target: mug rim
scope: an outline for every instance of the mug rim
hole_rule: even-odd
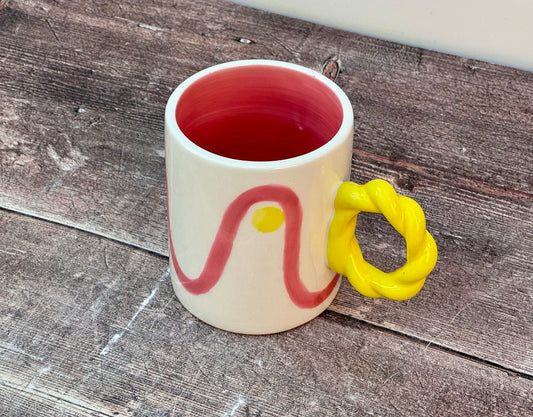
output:
[[[322,74],[312,69],[296,64],[282,61],[258,59],[231,61],[215,65],[204,69],[187,78],[173,91],[168,100],[165,110],[165,130],[171,134],[172,139],[177,141],[190,152],[203,159],[225,166],[252,169],[274,169],[290,167],[303,164],[323,157],[342,143],[347,135],[351,133],[353,126],[353,108],[344,91],[334,82]],[[341,124],[332,138],[318,148],[304,154],[285,159],[265,161],[253,161],[229,158],[209,151],[196,144],[180,129],[175,116],[178,100],[188,87],[198,80],[209,74],[225,69],[256,65],[268,66],[288,69],[302,73],[312,77],[323,84],[334,93],[341,105],[342,113],[342,119]]]

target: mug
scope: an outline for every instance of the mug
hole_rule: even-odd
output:
[[[179,85],[169,98],[165,112],[165,145],[168,203],[168,225],[171,281],[179,301],[198,319],[221,329],[243,334],[266,334],[289,330],[314,318],[329,306],[338,291],[341,276],[346,276],[356,290],[367,296],[406,299],[417,293],[437,261],[437,251],[434,240],[426,230],[424,215],[419,205],[411,199],[397,195],[390,184],[382,180],[373,180],[363,186],[344,181],[349,180],[353,143],[353,112],[349,99],[336,84],[318,72],[290,63],[266,60],[246,60],[220,64],[196,73]],[[386,274],[365,261],[354,234],[359,211],[381,212],[406,240],[406,264],[395,271]]]

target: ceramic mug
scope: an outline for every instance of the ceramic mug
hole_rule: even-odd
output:
[[[165,114],[165,135],[171,280],[178,299],[194,315],[213,326],[230,331],[249,334],[267,334],[291,329],[312,319],[328,307],[338,291],[341,275],[345,275],[357,290],[366,296],[405,299],[417,293],[435,264],[437,255],[435,243],[426,229],[424,215],[418,204],[409,198],[396,195],[392,186],[382,180],[375,180],[363,185],[345,182],[349,178],[353,143],[353,111],[347,96],[336,84],[321,74],[301,66],[277,61],[249,60],[225,63],[203,70],[184,81],[169,97]],[[394,272],[385,273],[365,262],[354,234],[357,216],[360,211],[381,212],[406,240],[406,264]]]

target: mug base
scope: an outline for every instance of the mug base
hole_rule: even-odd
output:
[[[216,328],[233,333],[251,335],[265,335],[279,333],[296,328],[314,319],[327,309],[334,299],[340,287],[341,280],[339,279],[332,292],[324,301],[314,308],[303,308],[295,306],[289,310],[281,311],[277,308],[270,311],[243,311],[242,307],[237,309],[234,303],[231,310],[225,309],[219,304],[208,299],[208,294],[193,295],[186,291],[171,266],[171,280],[174,291],[181,304],[194,316],[203,322]],[[276,300],[272,300],[276,305]]]

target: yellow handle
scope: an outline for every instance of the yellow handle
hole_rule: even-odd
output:
[[[354,288],[363,295],[374,298],[385,297],[397,300],[405,300],[415,295],[422,288],[426,277],[434,268],[437,258],[437,247],[433,238],[426,229],[425,216],[420,206],[413,200],[404,196],[398,196],[392,186],[384,180],[374,180],[362,185],[349,182],[342,183],[337,192],[334,203],[335,212],[329,228],[327,254],[328,264],[331,269],[347,277]],[[406,244],[406,263],[398,269],[387,274],[364,260],[361,250],[354,234],[358,215],[361,211],[382,213],[394,228],[404,237]]]

